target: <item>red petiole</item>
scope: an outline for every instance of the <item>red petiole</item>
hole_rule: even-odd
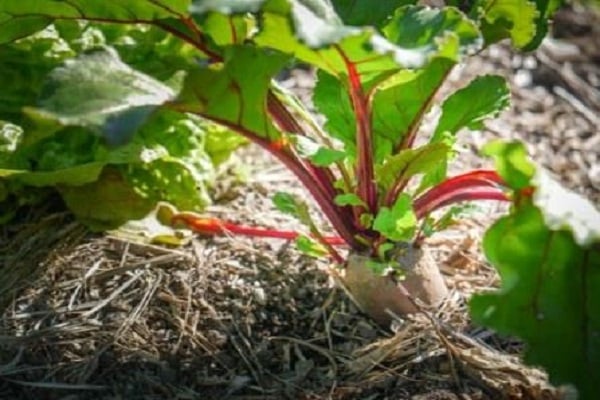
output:
[[[211,235],[229,233],[249,236],[290,240],[294,240],[300,236],[299,232],[247,226],[221,220],[221,219],[210,217],[206,218],[188,213],[178,213],[171,220],[171,224],[176,225],[182,223],[196,232],[207,235]],[[347,246],[347,243],[341,237],[333,236],[323,236],[319,239],[332,246]]]
[[[414,201],[414,210],[416,215],[419,219],[424,217],[433,211],[447,205],[468,200],[493,200],[508,201],[509,199],[504,190],[504,181],[496,172],[487,170],[477,170],[447,179],[438,185],[432,188]]]

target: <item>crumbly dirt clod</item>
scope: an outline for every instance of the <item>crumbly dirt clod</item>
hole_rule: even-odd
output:
[[[424,400],[485,399],[557,399],[563,394],[550,386],[544,372],[524,366],[519,358],[523,345],[513,338],[499,336],[470,322],[465,303],[472,293],[497,287],[498,278],[479,251],[481,236],[491,219],[503,211],[502,206],[490,202],[456,226],[431,238],[426,244],[443,273],[451,292],[445,302],[426,315],[395,322],[391,331],[384,330],[356,309],[345,294],[333,285],[327,263],[302,256],[286,242],[233,237],[199,237],[182,249],[134,244],[87,232],[65,212],[39,210],[0,230],[0,399],[401,399]],[[480,133],[461,133],[465,149],[453,171],[489,165],[474,154],[491,137],[524,138],[534,156],[570,187],[598,203],[600,199],[600,65],[599,18],[588,11],[571,7],[559,13],[554,30],[555,41],[547,41],[535,54],[516,54],[503,45],[493,47],[452,75],[451,85],[460,86],[476,73],[501,73],[511,78],[514,106]],[[250,167],[247,182],[223,181],[218,185],[217,204],[208,210],[211,214],[255,225],[300,229],[294,221],[273,211],[268,195],[279,190],[291,190],[306,196],[285,170],[252,148],[240,155]],[[313,80],[310,71],[294,70],[285,84],[307,97]]]

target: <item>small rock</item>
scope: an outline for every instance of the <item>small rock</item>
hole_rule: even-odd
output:
[[[588,177],[593,187],[600,190],[600,164],[595,164],[591,166],[591,167],[588,171]]]

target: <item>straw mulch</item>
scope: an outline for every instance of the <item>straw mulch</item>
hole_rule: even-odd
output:
[[[551,388],[543,371],[524,366],[520,359],[524,347],[516,338],[504,337],[470,323],[466,304],[471,294],[498,286],[497,276],[479,251],[483,231],[503,210],[495,204],[486,204],[450,230],[433,236],[426,245],[449,282],[451,293],[443,305],[405,320],[397,320],[391,330],[383,330],[355,308],[346,295],[332,284],[328,263],[301,256],[289,243],[236,237],[196,238],[184,248],[171,248],[138,244],[88,232],[68,215],[52,206],[24,214],[0,231],[0,399],[401,399],[424,400],[484,399],[557,399],[569,390]],[[514,90],[514,107],[480,134],[462,134],[465,149],[456,170],[482,166],[474,151],[489,137],[521,137],[530,143],[532,153],[568,185],[597,202],[600,198],[600,136],[598,132],[600,109],[600,44],[592,39],[598,36],[599,20],[586,10],[571,8],[560,13],[554,35],[561,40],[547,43],[531,55],[512,54],[505,45],[495,47],[453,76],[455,86],[474,73],[499,72],[510,77]],[[298,228],[295,222],[273,211],[269,196],[280,189],[300,192],[288,173],[252,150],[241,155],[252,168],[245,183],[221,183],[217,194],[217,204],[208,210],[211,214],[255,225]],[[294,71],[288,79],[300,94],[307,92],[313,79],[310,71]]]

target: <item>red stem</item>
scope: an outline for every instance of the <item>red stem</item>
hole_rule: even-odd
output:
[[[300,236],[299,232],[248,226],[241,225],[221,220],[217,218],[205,218],[186,212],[174,215],[171,220],[171,224],[175,225],[181,223],[198,233],[211,235],[228,233],[256,237],[272,238],[288,240],[295,240]],[[334,236],[323,236],[317,237],[311,235],[322,242],[337,263],[342,264],[343,259],[332,246],[347,246],[346,241],[340,237]]]
[[[334,186],[335,178],[329,169],[318,168],[302,161],[285,149],[285,142],[273,141],[262,138],[239,126],[207,116],[207,117],[236,131],[268,151],[277,158],[296,175],[313,196],[322,210],[336,230],[351,247],[358,249],[364,247],[354,237],[354,228],[352,218],[348,217],[349,212],[336,205],[333,200],[336,194]],[[282,130],[300,135],[303,131],[301,127],[281,102],[269,91],[267,98],[267,108],[271,116]],[[198,40],[195,44],[197,48],[206,54],[215,61],[222,61],[222,57],[218,54],[212,52],[204,45],[202,34],[191,20],[182,20],[190,29],[196,33]],[[178,31],[166,26],[160,27],[189,42],[190,38]]]
[[[335,229],[351,248],[359,250],[365,247],[356,239],[352,221],[344,217],[340,210],[323,190],[320,185],[314,185],[319,180],[311,171],[306,169],[305,166],[295,156],[279,146],[274,146],[274,142],[261,137],[239,125],[207,115],[206,117],[237,132],[257,144],[270,153],[280,161],[291,171],[296,175],[303,185],[311,194]],[[197,110],[189,110],[183,109],[179,111],[198,113]]]
[[[487,170],[477,170],[447,179],[438,185],[432,188],[415,200],[413,206],[417,218],[423,218],[433,211],[450,204],[468,200],[493,200],[508,201],[509,199],[503,189],[504,183],[502,179],[495,171]]]
[[[267,107],[271,116],[279,126],[281,130],[294,134],[304,135],[304,131],[296,119],[270,90],[267,96]],[[329,196],[332,203],[337,193],[336,189],[334,187],[335,177],[329,168],[316,167],[312,164],[303,162],[304,166],[312,172],[317,178],[316,183],[321,186],[322,190]]]
[[[369,212],[376,213],[377,201],[377,197],[376,186],[374,181],[373,160],[373,146],[370,115],[370,107],[368,102],[368,98],[364,95],[359,75],[354,64],[346,56],[340,48],[336,46],[337,50],[344,62],[348,73],[349,93],[352,102],[357,124],[356,138],[358,159],[356,170],[357,183],[358,187],[357,194],[366,203]]]

